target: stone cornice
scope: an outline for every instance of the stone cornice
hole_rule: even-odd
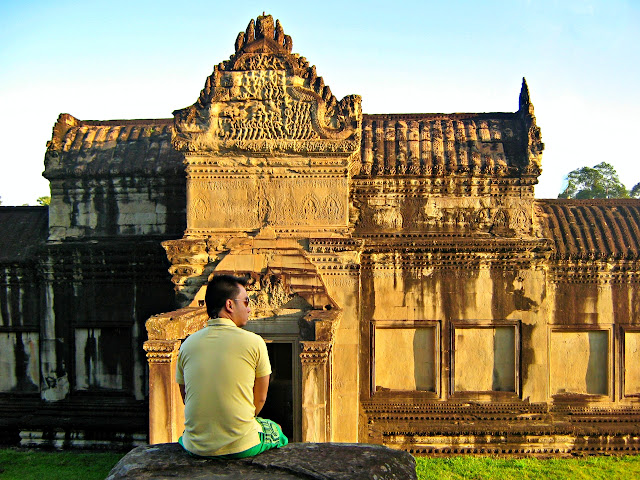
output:
[[[146,322],[146,327],[149,340],[181,340],[206,326],[209,317],[208,316],[205,307],[188,307],[175,311],[161,314],[150,317]]]
[[[554,283],[587,284],[617,284],[640,283],[640,261],[613,260],[608,261],[604,260],[579,260],[575,261],[571,260],[553,260],[549,261],[550,280]]]

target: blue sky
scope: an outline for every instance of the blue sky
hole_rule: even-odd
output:
[[[48,195],[48,182],[41,177],[45,148],[58,113],[69,113],[81,119],[169,118],[173,110],[193,104],[213,66],[232,55],[237,33],[263,11],[277,17],[293,40],[293,50],[308,58],[338,98],[351,93],[362,95],[364,113],[401,113],[517,111],[521,78],[526,76],[545,146],[542,175],[535,196],[554,199],[561,190],[564,177],[572,169],[605,161],[614,165],[628,189],[640,181],[639,157],[634,142],[640,135],[640,0],[554,0],[381,2],[377,1],[268,2],[132,1],[91,2],[13,1],[0,0],[0,195],[3,205],[34,204],[38,196]]]

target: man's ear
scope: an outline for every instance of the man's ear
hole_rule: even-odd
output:
[[[228,311],[232,311],[233,309],[233,303],[234,303],[232,299],[227,299],[225,302],[225,309]]]

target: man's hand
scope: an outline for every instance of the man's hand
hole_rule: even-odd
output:
[[[270,374],[262,377],[256,378],[254,382],[253,392],[254,396],[255,416],[259,414],[263,407],[266,401],[269,384]]]

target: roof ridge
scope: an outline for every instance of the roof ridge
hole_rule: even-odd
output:
[[[147,125],[160,124],[165,125],[173,123],[174,118],[164,118],[160,119],[124,119],[102,120],[80,120],[80,126],[106,126],[129,125]]]
[[[381,118],[379,119],[409,118],[442,117],[466,118],[475,117],[480,117],[484,116],[488,117],[493,116],[499,116],[512,117],[519,112],[454,112],[450,113],[432,112],[426,113],[375,113],[371,114],[367,113],[363,113],[363,120],[366,118],[376,119]]]

